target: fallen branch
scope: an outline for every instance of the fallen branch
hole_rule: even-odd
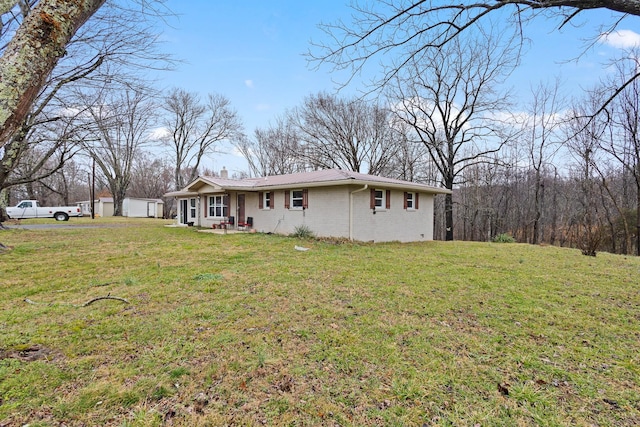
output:
[[[111,300],[115,300],[123,302],[127,304],[131,304],[127,299],[115,296],[108,295],[106,296],[96,297],[82,304],[58,303],[53,302],[51,303],[47,303],[37,302],[32,300],[28,298],[25,298],[24,301],[29,304],[36,305],[46,304],[47,305],[52,305],[56,304],[61,305],[70,305],[76,307],[85,307],[90,305],[100,300],[104,300],[108,299]]]
[[[117,282],[105,282],[107,283],[103,283],[91,285],[91,286],[95,287],[99,287],[111,285]]]
[[[84,307],[85,307],[90,305],[97,301],[107,299],[116,300],[121,301],[129,305],[129,301],[123,298],[114,296],[106,295],[108,296],[98,297],[94,298],[88,301],[81,305],[79,306]]]

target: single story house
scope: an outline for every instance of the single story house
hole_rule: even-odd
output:
[[[293,233],[298,226],[307,226],[316,236],[346,238],[353,240],[381,242],[386,241],[424,241],[433,239],[434,209],[434,195],[447,194],[448,190],[411,182],[341,170],[333,169],[257,178],[229,179],[227,172],[224,168],[220,177],[201,176],[179,191],[167,193],[164,197],[175,197],[177,201],[177,224],[213,228],[218,227],[249,228],[262,232],[285,234]]]
[[[141,198],[136,198],[128,197],[123,200],[123,209],[122,216],[127,217],[138,217],[163,218],[164,212],[164,203],[161,199]],[[114,202],[113,197],[98,197],[94,203],[96,217],[114,216]],[[91,216],[91,200],[78,202],[76,204],[82,208],[83,215]]]

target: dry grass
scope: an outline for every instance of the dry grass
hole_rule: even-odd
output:
[[[500,426],[569,425],[630,426],[640,424],[640,328],[640,259],[604,254],[587,258],[575,250],[512,244],[469,243],[367,244],[306,240],[259,234],[214,235],[189,228],[165,228],[159,220],[78,220],[69,221],[73,228],[1,231],[0,241],[12,248],[0,255],[0,421],[0,426],[97,425],[131,426],[180,425],[413,425]],[[130,301],[101,300],[85,307],[77,306],[107,293]],[[312,248],[306,252],[294,251],[295,244]],[[88,228],[81,226],[97,223],[114,227]]]

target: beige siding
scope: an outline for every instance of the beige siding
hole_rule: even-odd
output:
[[[258,209],[258,194],[247,194],[247,216],[254,216],[254,228],[260,232],[270,232],[282,234],[291,234],[297,226],[306,225],[318,236],[350,238],[350,196],[352,191],[358,190],[363,187],[339,186],[341,187],[309,188],[309,208],[304,210],[284,208],[284,191],[275,191],[274,209]],[[391,205],[389,210],[377,210],[375,215],[370,208],[370,189],[353,193],[353,207],[352,236],[354,240],[379,242],[390,241],[424,241],[433,239],[433,195],[421,193],[419,197],[419,210],[404,210],[404,191],[391,190]]]
[[[303,210],[299,208],[285,209],[285,190],[274,191],[273,209],[259,209],[258,193],[247,195],[247,212],[254,213],[246,215],[254,217],[254,228],[260,232],[271,232],[281,234],[292,234],[298,226],[305,225],[318,236],[325,237],[349,237],[349,195],[347,187],[342,186],[338,187],[308,188],[308,209]]]
[[[413,241],[424,241],[433,239],[433,195],[420,193],[419,198],[419,209],[415,210],[404,209],[404,191],[391,190],[391,198],[390,209],[376,209],[375,215],[370,207],[370,192],[368,190],[354,194],[354,207],[353,236],[354,240],[379,242],[392,241],[408,242]]]
[[[239,192],[245,195],[245,217],[253,217],[253,228],[259,232],[289,235],[299,226],[307,226],[317,237],[328,237],[353,238],[354,240],[379,242],[390,241],[425,241],[433,239],[433,194],[419,193],[419,210],[404,210],[404,191],[391,190],[390,209],[376,209],[375,215],[370,207],[370,187],[361,192],[363,186],[343,186],[308,188],[308,208],[304,210],[299,208],[285,208],[285,190],[273,190],[272,209],[259,209],[259,192]],[[220,222],[221,218],[205,216],[209,194],[202,194],[198,202],[198,219],[189,219],[202,227],[209,228]],[[237,192],[226,192],[229,196],[229,215],[234,216],[237,225]],[[352,206],[352,216],[349,214]]]

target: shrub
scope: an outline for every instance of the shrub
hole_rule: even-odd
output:
[[[315,235],[311,229],[305,225],[295,226],[294,232],[290,235],[293,237],[301,238],[306,239],[313,238],[316,236]]]
[[[514,243],[515,239],[510,235],[506,233],[502,233],[497,235],[493,238],[493,242],[498,243]]]

